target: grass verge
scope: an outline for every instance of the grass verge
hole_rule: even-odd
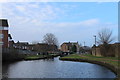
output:
[[[114,57],[99,57],[88,54],[86,55],[73,54],[63,57],[59,58],[62,59],[67,59],[65,58],[70,59],[85,59],[89,60],[98,61],[110,64],[116,67],[118,67],[118,61],[120,61],[118,58]]]
[[[50,58],[58,56],[58,54],[49,54],[47,55],[28,55],[23,59],[26,60],[36,60],[41,59]]]
[[[44,55],[29,55],[27,56],[23,59],[28,60],[32,60],[41,59],[47,57],[46,55],[42,56]]]

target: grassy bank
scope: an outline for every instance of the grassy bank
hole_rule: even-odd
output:
[[[91,55],[82,55],[76,54],[72,54],[64,57],[59,58],[62,59],[85,59],[90,60],[99,61],[110,64],[116,67],[118,67],[118,60],[120,60],[120,59],[119,59],[115,57],[99,57]]]
[[[24,60],[36,60],[41,59],[50,58],[58,56],[57,54],[49,54],[47,55],[29,55],[24,58]]]
[[[107,67],[117,74],[119,73],[117,73],[118,67],[118,62],[120,62],[120,59],[119,59],[115,57],[99,57],[91,55],[87,55],[89,54],[85,55],[76,54],[72,54],[64,57],[59,58],[62,60],[66,60],[70,61],[68,60],[73,61],[77,61],[88,62],[102,65]]]
[[[29,55],[24,58],[26,60],[31,60],[38,59],[46,57],[47,56],[39,55]]]
[[[18,61],[23,60],[25,56],[24,54],[20,54],[16,53],[12,52],[14,53],[3,53],[2,56],[2,62],[5,63]]]

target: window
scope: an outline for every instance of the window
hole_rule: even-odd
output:
[[[0,39],[1,39],[5,36],[3,34],[0,34]]]
[[[0,26],[0,30],[3,30],[3,27]]]
[[[3,42],[0,41],[0,45],[3,45]]]
[[[8,27],[4,27],[0,26],[0,30],[8,30]]]
[[[8,27],[4,27],[4,30],[8,30]]]

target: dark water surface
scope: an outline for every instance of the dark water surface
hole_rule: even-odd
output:
[[[8,65],[9,64],[4,65],[6,64],[3,65],[3,74],[6,75],[7,73],[7,77],[10,78],[115,78],[116,76],[115,74],[108,69],[102,66],[94,64],[82,62],[63,61],[61,61],[60,62],[59,57],[56,58],[47,60],[42,60],[26,61],[21,61],[13,63]]]

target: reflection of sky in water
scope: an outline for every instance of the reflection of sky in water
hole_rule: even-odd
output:
[[[57,58],[50,60],[43,60],[27,61],[22,61],[12,64],[9,65],[9,67],[3,66],[4,67],[3,69],[5,74],[5,70],[8,74],[8,77],[11,78],[114,78],[115,76],[115,74],[111,72],[111,71],[104,67],[94,64],[80,62],[64,61],[59,61],[59,59]]]

